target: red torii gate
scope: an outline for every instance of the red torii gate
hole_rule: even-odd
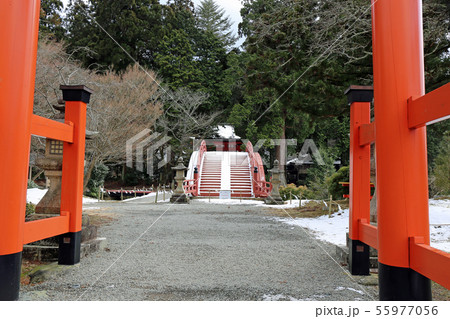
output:
[[[450,83],[425,95],[422,26],[422,0],[372,0],[372,14],[375,121],[370,123],[370,104],[373,95],[371,87],[350,86],[346,93],[351,104],[350,161],[350,221],[349,225],[350,247],[349,269],[354,275],[367,275],[369,271],[369,246],[378,249],[379,269],[379,288],[380,300],[431,300],[431,279],[450,289],[450,254],[430,247],[428,207],[428,181],[427,166],[426,125],[445,119],[450,115]],[[376,142],[376,186],[378,223],[377,227],[370,224],[370,144]]]
[[[69,265],[77,264],[80,259],[80,252],[83,182],[85,143],[86,105],[89,101],[91,91],[83,86],[60,86],[66,104],[65,123],[61,123],[33,115],[33,105],[40,7],[40,0],[0,0],[0,38],[2,42],[0,53],[0,149],[2,153],[0,157],[0,194],[4,195],[0,207],[0,300],[17,300],[19,296],[22,254],[24,244],[59,235],[59,263]],[[25,210],[30,140],[32,134],[64,141],[63,157],[60,216],[25,223]]]
[[[424,78],[421,0],[372,0],[375,102],[376,124],[359,125],[359,140],[367,144],[355,145],[353,152],[363,151],[361,158],[353,157],[357,161],[367,160],[367,145],[374,136],[377,144],[377,176],[378,228],[369,225],[365,197],[370,196],[369,183],[363,184],[367,177],[363,169],[368,164],[360,161],[361,171],[351,177],[352,185],[360,177],[361,200],[358,204],[353,194],[359,185],[351,186],[352,215],[350,237],[355,248],[353,270],[358,268],[359,255],[367,251],[364,243],[378,247],[380,264],[379,283],[381,300],[427,300],[431,298],[429,277],[449,288],[449,255],[429,247],[428,197],[425,124],[449,115],[449,85],[424,96]],[[40,4],[40,0],[6,0],[0,2],[0,37],[3,41],[0,56],[0,149],[4,152],[0,158],[0,174],[5,182],[0,184],[0,194],[13,194],[0,204],[0,300],[14,300],[18,298],[21,254],[24,241],[35,240],[58,234],[63,234],[60,248],[67,263],[78,263],[79,246],[78,235],[81,229],[82,155],[84,151],[84,137],[83,116],[90,91],[83,87],[62,89],[68,90],[66,120],[74,123],[56,124],[32,115]],[[61,202],[61,217],[24,224],[27,174],[30,140],[33,130],[43,135],[64,141],[63,185]],[[366,114],[362,113],[361,120],[367,121]]]

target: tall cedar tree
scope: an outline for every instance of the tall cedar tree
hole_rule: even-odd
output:
[[[61,13],[64,7],[62,0],[41,0],[41,4],[39,26],[40,36],[43,37],[54,39],[58,41],[62,40],[65,36],[65,30],[63,26],[63,20],[61,16]]]
[[[155,57],[162,32],[162,25],[161,6],[158,0],[90,0],[86,2],[75,0],[69,3],[67,15],[68,45],[69,52],[77,51],[76,57],[87,67],[102,68],[107,69],[112,67],[117,72],[124,71],[129,65],[133,65],[135,61],[150,68],[155,66]],[[88,48],[89,50],[80,50],[80,48]]]
[[[341,1],[329,0],[322,1],[290,0],[245,0],[241,14],[244,20],[240,25],[240,33],[248,38],[244,44],[249,56],[246,63],[246,85],[245,102],[234,106],[232,114],[237,125],[247,113],[246,137],[259,138],[280,126],[279,135],[300,140],[309,133],[314,132],[312,136],[325,144],[324,136],[335,139],[343,138],[347,142],[337,144],[341,157],[348,148],[348,139],[343,132],[347,130],[348,108],[343,92],[351,84],[372,84],[372,61],[370,4],[362,0]],[[445,53],[449,48],[449,6],[442,0],[429,0],[424,5],[424,41],[427,90],[445,82],[448,77],[449,57]],[[257,122],[255,127],[252,121],[261,116],[261,110],[267,109],[271,105],[273,106]],[[296,122],[300,120],[305,120],[303,127]],[[285,136],[281,124],[285,126]],[[290,125],[296,130],[289,130]]]
[[[231,48],[236,44],[237,38],[233,33],[232,28],[232,23],[229,16],[225,16],[225,10],[217,5],[214,0],[203,0],[200,4],[196,11],[197,23],[199,29],[207,33],[213,33],[223,44],[227,48]]]

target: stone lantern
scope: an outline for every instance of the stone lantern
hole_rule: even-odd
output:
[[[189,199],[188,198],[184,192],[183,185],[183,183],[185,179],[185,172],[187,168],[183,163],[183,159],[181,156],[178,160],[178,165],[174,167],[172,167],[172,170],[176,170],[176,174],[175,179],[177,183],[177,187],[171,197],[170,202],[175,203],[189,203]]]
[[[62,165],[63,159],[63,143],[62,141],[46,138],[45,157],[36,159],[36,165],[43,170],[45,175],[48,179],[50,185],[48,191],[35,208],[35,212],[39,214],[60,214],[61,192]],[[56,106],[52,107],[60,112],[52,117],[53,119],[60,122],[64,122],[64,114],[65,108],[64,101],[60,100]]]
[[[284,170],[280,170],[279,165],[279,161],[275,159],[273,169],[269,170],[269,173],[270,171],[272,175],[272,179],[271,181],[272,185],[272,189],[271,193],[265,200],[265,204],[271,205],[276,204],[284,204],[284,202],[281,197],[279,192],[279,188],[281,183],[281,179],[280,177]]]
[[[62,173],[63,151],[63,141],[46,138],[45,154],[43,158],[36,159],[36,165],[43,170],[45,175],[48,179],[49,187],[48,191],[36,206],[34,211],[38,214],[53,214],[60,215],[61,197],[61,185]],[[53,108],[59,112],[52,117],[53,120],[64,123],[65,119],[65,101],[59,100],[57,105],[53,105]],[[99,133],[86,130],[86,141],[93,138]]]

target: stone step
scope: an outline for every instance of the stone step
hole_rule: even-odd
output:
[[[58,252],[59,248],[58,245],[23,245],[23,258],[28,260],[48,262],[58,261]],[[83,258],[90,254],[99,250],[105,249],[107,243],[106,238],[95,238],[81,243],[80,255],[82,259]]]

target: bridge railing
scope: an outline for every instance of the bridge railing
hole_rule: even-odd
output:
[[[183,181],[183,187],[185,194],[190,194],[193,196],[198,196],[198,179],[191,179]]]
[[[255,197],[268,197],[272,190],[272,183],[265,181],[265,177],[264,166],[260,154],[254,151],[252,143],[249,140],[246,145],[246,150],[248,153],[251,167],[252,171],[252,176],[253,192]]]

